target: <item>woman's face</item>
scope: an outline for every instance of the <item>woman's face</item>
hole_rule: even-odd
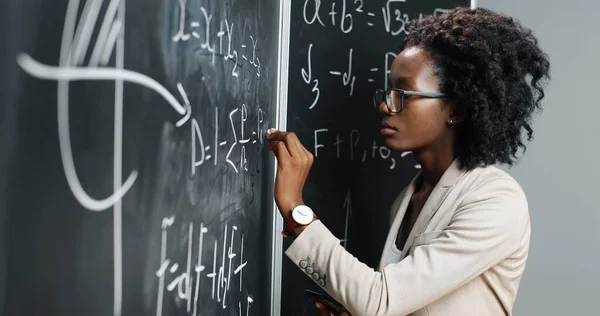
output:
[[[437,99],[418,96],[404,96],[404,105],[402,111],[398,113],[390,113],[383,101],[378,108],[385,114],[382,124],[381,132],[384,136],[386,146],[392,150],[399,151],[416,151],[428,148],[444,141],[449,141],[448,134],[448,124],[450,107],[444,106],[443,99]],[[433,71],[431,59],[428,52],[418,47],[409,47],[402,51],[394,60],[388,80],[388,87],[421,92],[439,92],[439,82]],[[401,102],[398,97],[394,102]]]

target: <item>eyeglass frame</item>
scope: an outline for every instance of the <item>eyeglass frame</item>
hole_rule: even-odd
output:
[[[381,102],[385,102],[386,107],[390,113],[399,113],[403,110],[404,106],[404,96],[419,96],[429,98],[443,98],[448,96],[447,94],[439,92],[427,92],[406,90],[397,88],[390,88],[386,90],[381,89],[377,89],[374,94],[373,99],[374,105],[376,110],[379,111],[380,106]],[[391,106],[388,102],[388,98],[393,101],[390,96],[392,91],[400,92],[401,96],[400,102],[401,102],[399,110],[395,111],[391,109]],[[383,93],[385,98],[380,102],[377,101],[377,93]]]

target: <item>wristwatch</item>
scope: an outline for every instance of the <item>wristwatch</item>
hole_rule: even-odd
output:
[[[282,234],[285,238],[293,234],[293,230],[299,227],[308,225],[318,218],[311,208],[305,205],[298,205],[292,210],[291,215],[286,222],[286,227]]]

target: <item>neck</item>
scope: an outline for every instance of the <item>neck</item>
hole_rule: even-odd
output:
[[[444,151],[443,153],[430,151],[424,151],[415,154],[421,166],[421,181],[420,190],[431,191],[439,181],[445,172],[452,163],[456,157],[454,151]]]

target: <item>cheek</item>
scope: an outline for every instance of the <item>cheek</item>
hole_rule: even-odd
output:
[[[414,102],[403,111],[405,115],[407,124],[409,123],[413,128],[417,128],[425,130],[432,130],[439,129],[440,125],[444,122],[444,112],[437,100],[430,99],[426,99],[419,102]]]
[[[431,140],[438,137],[443,133],[445,125],[441,116],[438,109],[435,111],[430,111],[426,113],[425,112],[420,115],[414,119],[414,128],[419,130],[421,135]]]
[[[418,147],[425,146],[433,142],[442,137],[445,131],[445,117],[443,112],[440,108],[439,104],[431,102],[423,103],[417,104],[413,104],[405,109],[397,118],[398,122],[399,132],[396,140],[402,143],[402,147]]]

